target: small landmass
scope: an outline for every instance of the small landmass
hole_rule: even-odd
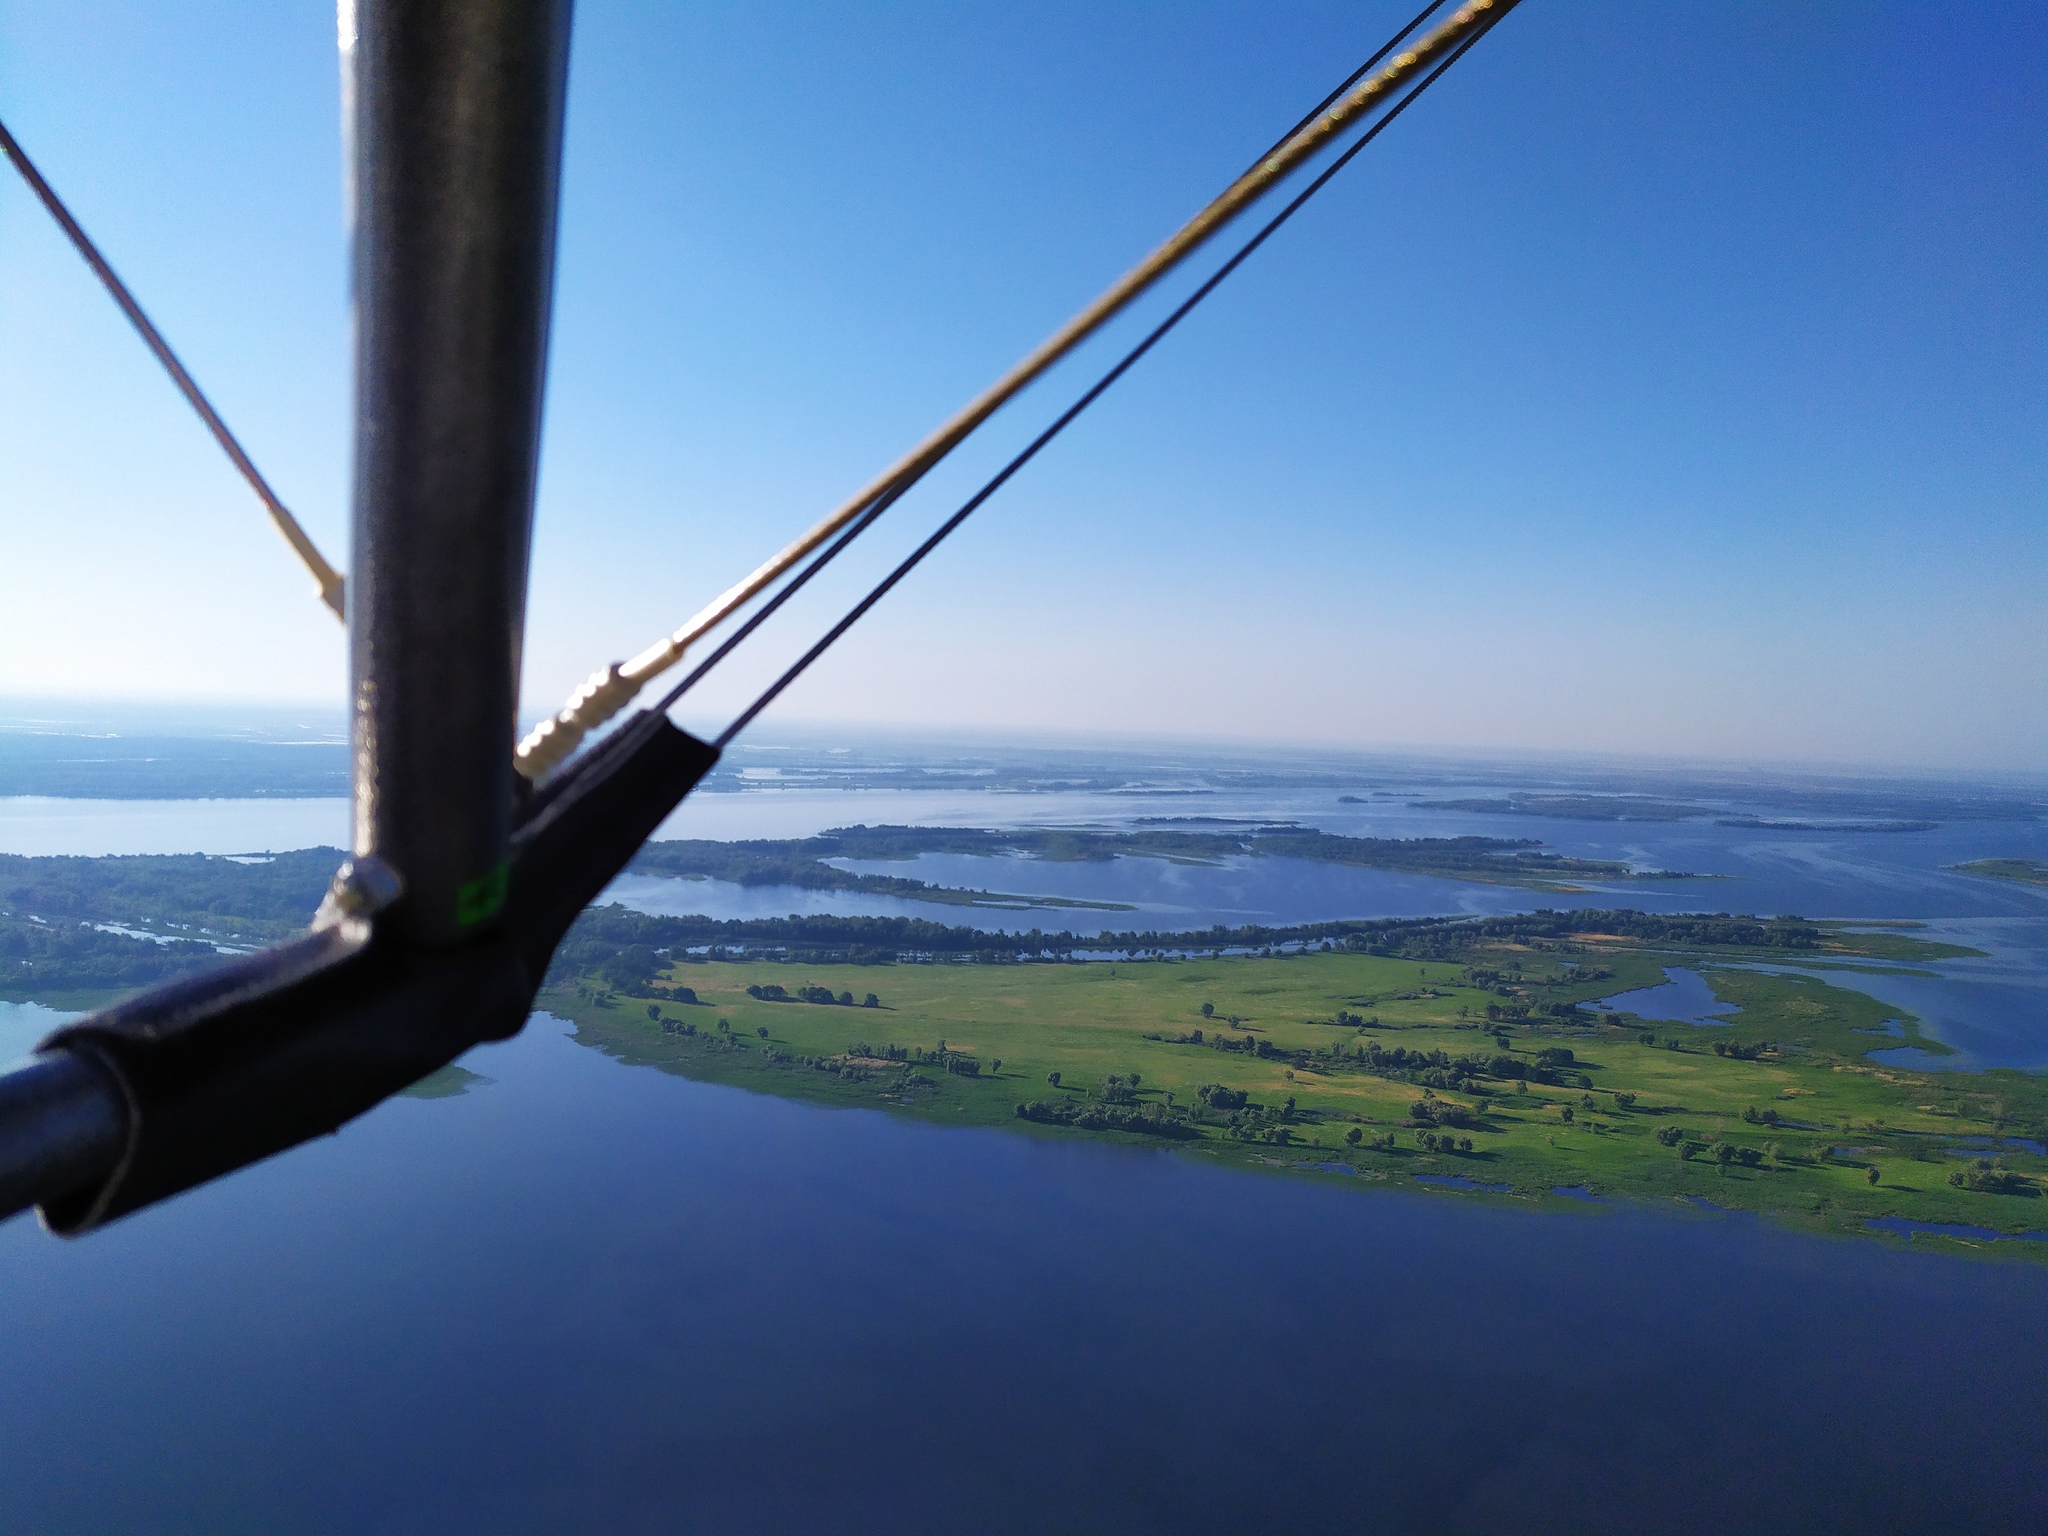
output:
[[[1930,831],[1939,828],[1940,822],[1928,820],[1900,820],[1820,822],[1748,816],[1716,819],[1716,825],[1731,828],[1764,830],[1839,833],[1906,833]]]
[[[1402,1181],[1458,1197],[1555,1201],[1557,1189],[1755,1210],[1789,1222],[1858,1235],[1949,1227],[2015,1234],[2048,1230],[2048,1078],[2017,1072],[1919,1072],[1880,1064],[1869,1053],[1904,1046],[1947,1053],[1896,1007],[1812,978],[1744,970],[1739,961],[1799,954],[1913,958],[1920,941],[1902,930],[1868,934],[1796,920],[1583,911],[1467,921],[1397,921],[1167,935],[995,935],[922,923],[884,931],[868,919],[723,929],[725,942],[667,949],[703,920],[652,918],[614,908],[588,914],[560,953],[542,1004],[577,1023],[578,1038],[629,1062],[827,1103],[874,1106],[951,1125],[1009,1126],[1025,1134],[1122,1140],[1307,1176],[1346,1172],[1361,1185]],[[1707,1025],[1654,1022],[1588,1005],[1659,982],[1670,964],[1695,966],[1730,1014]],[[1999,1250],[2048,1261],[2048,1244],[2018,1242]]]
[[[1994,858],[1967,862],[1952,867],[1961,872],[1985,877],[2039,885],[2048,885],[2048,861],[2022,858]]]
[[[491,1085],[495,1080],[451,1063],[438,1069],[402,1091],[403,1096],[426,1099],[436,1099],[460,1096],[474,1089]]]
[[[1520,815],[1609,822],[1636,821],[1670,822],[1696,818],[1708,814],[1703,806],[1636,795],[1564,794],[1516,794],[1503,798],[1456,799],[1410,801],[1411,808],[1505,815]]]
[[[1115,909],[1115,905],[942,888],[918,880],[845,870],[832,861],[908,861],[926,854],[1032,858],[1049,862],[1104,862],[1121,857],[1153,857],[1188,863],[1214,863],[1233,857],[1282,857],[1556,891],[1578,890],[1577,881],[1684,878],[1678,871],[1639,872],[1620,862],[1574,858],[1548,851],[1538,840],[1479,837],[1395,839],[1342,836],[1291,823],[1233,825],[1219,820],[1191,829],[1192,818],[1173,818],[1171,827],[1158,821],[1134,831],[1042,828],[1018,830],[892,826],[839,828],[808,839],[725,842],[680,840],[649,843],[628,867],[634,872],[689,878],[717,878],[752,885],[785,884],[817,889],[842,889],[969,905],[1084,905]]]

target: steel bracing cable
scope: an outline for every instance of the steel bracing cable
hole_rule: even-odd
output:
[[[681,628],[638,655],[594,674],[553,718],[544,721],[518,745],[514,766],[529,780],[538,779],[575,749],[589,732],[618,713],[652,677],[674,665],[692,645],[726,621],[884,499],[908,489],[1007,402],[1080,346],[1276,185],[1394,97],[1469,37],[1486,29],[1517,0],[1468,0],[1445,22],[1346,93],[1242,175],[1176,233],[906,455],[802,536],[711,602]]]
[[[1519,0],[1498,0],[1484,24],[1468,31],[1432,69],[1127,354],[879,582],[822,637],[736,717],[714,741],[721,750],[986,501],[1109,388],[1303,206],[1490,29]]]
[[[824,549],[700,663],[681,679],[653,708],[657,711],[667,711],[874,523],[902,495],[905,486],[877,500]],[[1446,0],[1433,0],[1263,152],[1260,158],[1285,144],[1417,30],[1430,15],[1441,9]],[[1171,321],[1143,344],[1147,346],[1171,327]],[[1125,366],[1137,359],[1135,353],[1126,359]]]
[[[2,122],[0,125],[0,148],[106,289],[269,513],[272,520],[317,583],[322,601],[345,621],[345,585],[343,576],[324,558],[292,513],[287,509],[120,278]]]

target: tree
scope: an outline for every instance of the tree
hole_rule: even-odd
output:
[[[646,1009],[647,1017],[652,1021],[658,1021],[661,1016],[660,1008],[657,1004],[649,1003]]]
[[[1713,1151],[1713,1157],[1724,1175],[1727,1168],[1735,1160],[1736,1148],[1724,1140],[1716,1142]]]
[[[1630,1110],[1636,1102],[1636,1094],[1626,1091],[1613,1093],[1613,1102],[1617,1110]]]
[[[1458,1151],[1468,1154],[1474,1150],[1474,1144],[1471,1136],[1463,1136],[1458,1139]]]
[[[1352,1125],[1344,1134],[1344,1139],[1347,1144],[1353,1147],[1358,1146],[1362,1140],[1363,1134],[1360,1128]]]
[[[842,991],[838,996],[837,1001],[839,1005],[852,1006],[854,1001],[853,994],[849,991]]]
[[[1571,1106],[1565,1105],[1562,1110],[1562,1119],[1563,1123],[1568,1125],[1573,1123],[1575,1118],[1574,1112]]]
[[[878,995],[873,993],[866,994],[862,1007],[870,1008],[878,1008],[880,1005]]]
[[[766,1025],[758,1026],[756,1032],[759,1038],[765,1041],[769,1038],[769,1031]]]
[[[1880,1172],[1877,1166],[1873,1164],[1866,1169],[1866,1180],[1871,1186],[1876,1186],[1880,1180]]]
[[[722,1017],[717,1021],[717,1026],[720,1032],[729,1034],[731,1030],[731,1025],[729,1019]]]
[[[1653,1046],[1655,1039],[1653,1034],[1646,1032],[1639,1036],[1640,1043],[1645,1046]]]
[[[1215,1013],[1215,1005],[1211,1002],[1205,1001],[1201,1006],[1201,1013],[1204,1018],[1213,1018]]]
[[[999,1072],[1003,1063],[1000,1058],[993,1058],[991,1064],[991,1072]]]
[[[1296,1106],[1296,1099],[1290,1095],[1285,1098],[1283,1105],[1283,1119],[1291,1120],[1295,1112]]]
[[[1061,1080],[1061,1074],[1057,1069],[1048,1073],[1048,1083],[1055,1088],[1059,1087]]]

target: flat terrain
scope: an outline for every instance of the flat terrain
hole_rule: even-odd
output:
[[[1803,1225],[1862,1234],[1873,1216],[2009,1231],[2048,1231],[2047,1160],[2013,1141],[2048,1138],[2048,1081],[2021,1073],[1925,1073],[1878,1066],[1865,1052],[1905,1044],[1943,1052],[1885,1004],[1815,980],[1730,968],[1729,962],[1783,955],[1657,951],[1591,933],[1545,948],[1479,943],[1447,963],[1330,950],[1279,956],[1071,963],[832,965],[749,960],[678,963],[624,992],[594,972],[552,984],[540,1004],[576,1022],[580,1038],[626,1060],[767,1092],[1046,1136],[1090,1135],[1322,1177],[1441,1181],[1473,1198],[1677,1197],[1766,1212]],[[1650,1022],[1575,1005],[1662,982],[1665,965],[1695,965],[1735,1015],[1714,1026]],[[1908,959],[1918,940],[1886,932],[1861,953]],[[2048,1261],[2048,1243],[2002,1242],[1997,1254]],[[1830,955],[1859,953],[1855,935],[1830,934]]]

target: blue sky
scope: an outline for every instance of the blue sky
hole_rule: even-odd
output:
[[[1181,330],[782,702],[783,720],[2004,768],[2048,762],[2047,12],[2033,5],[1621,5],[1529,0]],[[1193,212],[1404,17],[1398,5],[673,6],[585,0],[574,40],[561,259],[526,673],[528,703],[548,708],[596,664],[637,651],[880,468]],[[346,565],[348,329],[333,12],[309,4],[0,4],[0,111],[123,272],[321,546]],[[345,688],[342,638],[259,511],[70,250],[11,178],[0,193],[0,694],[335,700]],[[686,716],[713,724],[1106,363],[1139,315],[1004,416]]]

